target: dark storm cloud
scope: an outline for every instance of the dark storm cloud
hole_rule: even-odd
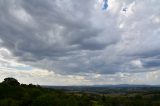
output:
[[[132,70],[137,72],[137,70],[145,71],[150,64],[153,67],[159,67],[159,60],[146,62],[142,61],[138,63],[132,61],[142,58],[141,53],[146,59],[151,56],[147,54],[152,54],[153,57],[159,54],[159,47],[157,46],[160,42],[158,36],[159,32],[157,23],[152,22],[147,20],[153,17],[148,18],[137,24],[137,16],[139,16],[138,19],[144,18],[137,13],[133,18],[129,18],[124,20],[122,16],[114,14],[120,12],[111,8],[109,9],[107,14],[100,11],[102,10],[96,8],[96,1],[91,0],[85,1],[87,0],[53,0],[37,0],[0,0],[0,32],[1,46],[6,48],[13,53],[13,55],[17,57],[20,62],[59,73],[62,74],[77,74],[90,73],[109,74],[113,74],[117,72],[128,72]],[[156,17],[155,13],[158,13],[157,9],[150,7],[149,13],[145,13],[144,17],[145,16],[150,16],[151,15]],[[128,26],[133,22],[132,26],[122,29],[120,28],[121,22],[127,26]],[[150,5],[155,5],[157,2],[153,2],[154,3]],[[147,38],[146,34],[151,34]],[[143,67],[139,67],[141,63]],[[149,2],[142,4],[142,5],[146,4]],[[144,11],[143,9],[138,11]],[[149,48],[145,48],[146,45]],[[151,27],[154,26],[154,29]],[[150,42],[154,40],[154,42]]]

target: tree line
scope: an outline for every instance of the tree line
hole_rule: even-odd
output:
[[[156,93],[156,95],[151,93],[150,96],[140,95],[136,95],[131,97],[125,96],[115,96],[111,95],[111,96],[102,95],[86,93],[68,93],[64,91],[60,90],[50,89],[46,88],[42,88],[42,87],[38,85],[28,84],[21,84],[14,78],[5,78],[3,82],[0,83],[0,106],[160,106],[160,93]]]

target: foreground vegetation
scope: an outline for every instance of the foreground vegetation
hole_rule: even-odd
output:
[[[0,84],[0,106],[160,106],[160,92],[158,91],[151,91],[143,93],[130,93],[128,96],[127,94],[123,95],[111,95],[113,94],[108,95],[98,94],[86,93],[70,92],[68,93],[60,90],[56,90],[52,89],[42,88],[39,86],[34,85],[30,84],[29,85],[21,84],[15,79],[13,78],[7,78],[1,83]]]

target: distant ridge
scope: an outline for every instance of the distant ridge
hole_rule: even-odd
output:
[[[145,85],[131,84],[119,84],[117,85],[40,85],[43,87],[160,87],[160,85],[147,85],[143,84]]]
[[[131,84],[120,84],[118,85],[91,85],[94,87],[160,87],[160,85],[145,85]]]

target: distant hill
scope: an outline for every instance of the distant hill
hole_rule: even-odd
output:
[[[41,86],[44,88],[48,88],[60,90],[75,92],[83,92],[94,93],[98,93],[107,94],[105,93],[109,94],[108,93],[118,92],[122,93],[120,92],[135,91],[144,91],[144,89],[148,91],[156,90],[156,91],[160,90],[160,86],[156,85],[134,85],[123,84],[119,85],[100,85],[84,86]]]

